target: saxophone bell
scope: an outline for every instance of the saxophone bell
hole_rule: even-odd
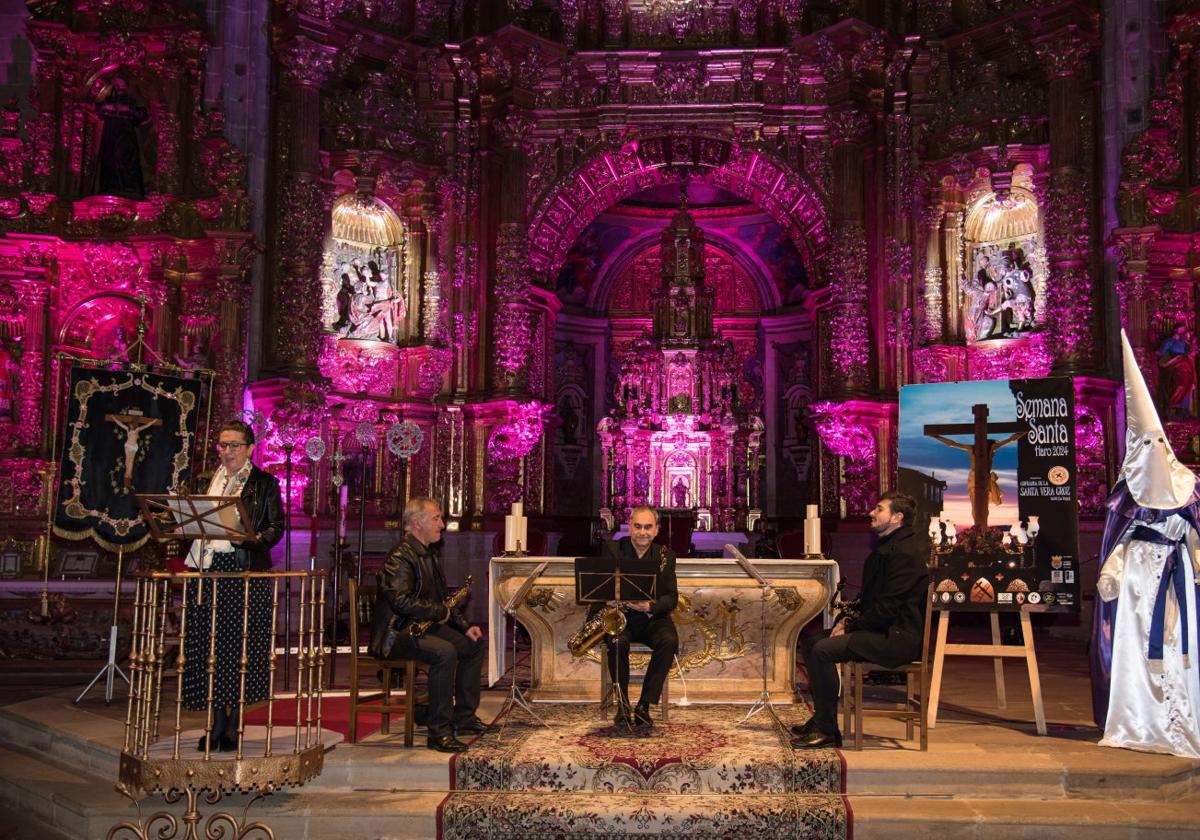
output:
[[[587,655],[593,647],[597,644],[606,636],[617,636],[626,628],[626,618],[623,611],[620,607],[606,607],[585,623],[568,641],[568,648],[574,657],[581,658]]]

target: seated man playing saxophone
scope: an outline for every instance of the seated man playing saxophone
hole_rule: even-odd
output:
[[[653,543],[659,527],[657,510],[649,506],[637,506],[630,513],[630,536],[605,544],[602,554],[624,573],[656,574],[655,601],[611,602],[607,605],[595,605],[589,612],[589,621],[606,608],[619,607],[625,618],[625,627],[618,635],[608,637],[608,666],[614,685],[620,687],[615,724],[648,727],[653,725],[649,707],[659,702],[661,691],[678,648],[678,637],[671,615],[678,602],[675,556],[669,548]],[[636,707],[630,708],[628,689],[630,676],[629,659],[631,641],[649,645],[652,652]]]
[[[369,650],[373,657],[414,659],[430,664],[428,676],[429,708],[427,728],[427,747],[442,752],[454,753],[466,751],[467,745],[456,736],[481,734],[493,729],[476,716],[481,690],[480,678],[486,650],[481,629],[469,623],[449,596],[434,546],[440,540],[444,525],[439,504],[430,498],[415,497],[408,502],[401,517],[406,536],[390,554],[381,571]],[[432,622],[423,633],[417,625]]]

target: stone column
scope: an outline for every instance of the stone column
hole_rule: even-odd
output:
[[[831,195],[831,238],[829,263],[831,278],[830,337],[831,369],[835,378],[830,395],[841,398],[865,394],[871,386],[871,362],[867,300],[868,271],[865,232],[863,220],[863,136],[870,124],[870,117],[854,105],[846,105],[830,115],[833,173]]]
[[[293,378],[311,378],[317,375],[317,361],[322,345],[320,264],[322,243],[328,220],[326,197],[320,183],[319,148],[320,88],[332,65],[334,50],[300,35],[276,49],[290,103],[290,121],[285,124],[289,139],[286,170],[281,175],[282,184],[274,253],[274,297],[267,307],[272,328],[269,338],[269,363],[278,373]]]
[[[1093,322],[1095,291],[1091,269],[1091,188],[1086,172],[1080,128],[1082,113],[1091,94],[1085,94],[1081,83],[1093,48],[1093,40],[1072,25],[1039,41],[1037,47],[1049,78],[1050,148],[1050,174],[1044,213],[1049,272],[1047,292],[1051,346],[1055,355],[1054,373],[1071,375],[1089,372],[1094,366],[1095,343]]]

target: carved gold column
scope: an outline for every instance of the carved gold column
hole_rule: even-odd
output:
[[[317,376],[317,360],[322,344],[320,263],[322,243],[327,224],[326,197],[320,183],[318,166],[320,89],[332,65],[335,50],[301,35],[275,48],[290,104],[290,120],[280,141],[287,146],[287,168],[281,175],[282,184],[274,250],[274,298],[268,303],[269,343],[269,365],[284,376],[310,378]]]
[[[842,398],[866,394],[871,384],[871,359],[867,302],[867,257],[863,211],[863,136],[870,125],[870,116],[851,103],[830,114],[830,129],[832,142],[833,184],[830,194],[832,226],[829,264],[832,290],[829,316],[831,365],[835,380],[831,384],[831,395]]]
[[[1036,46],[1049,78],[1050,152],[1050,174],[1044,213],[1049,272],[1047,298],[1050,321],[1051,347],[1055,355],[1054,372],[1063,374],[1087,373],[1094,365],[1094,288],[1091,269],[1091,189],[1083,156],[1081,117],[1091,95],[1085,94],[1082,83],[1094,44],[1093,39],[1072,25],[1040,40]]]
[[[921,231],[925,247],[924,280],[923,284],[924,306],[924,316],[922,337],[925,343],[934,343],[942,341],[945,334],[944,327],[944,309],[946,303],[942,286],[943,275],[940,228],[944,210],[940,202],[925,208],[922,218]]]
[[[510,107],[508,114],[494,124],[503,147],[501,176],[500,217],[496,248],[496,279],[493,298],[494,314],[492,321],[492,375],[496,390],[511,394],[524,394],[528,389],[528,370],[531,352],[538,352],[532,345],[534,330],[529,305],[531,272],[528,260],[525,217],[526,176],[524,140],[531,126],[529,118],[521,111]]]
[[[246,380],[246,339],[249,333],[248,319],[251,290],[249,279],[249,263],[254,257],[256,245],[251,234],[221,234],[217,246],[219,269],[216,291],[219,304],[219,317],[213,342],[215,378],[212,416],[217,422],[240,414]]]
[[[1116,244],[1119,256],[1119,271],[1117,287],[1120,309],[1121,324],[1136,347],[1151,342],[1157,336],[1150,336],[1147,331],[1149,326],[1148,293],[1149,249],[1161,229],[1156,226],[1118,229],[1113,232],[1113,240]]]

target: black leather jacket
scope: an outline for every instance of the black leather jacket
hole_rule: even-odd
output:
[[[258,541],[253,543],[234,543],[236,558],[242,569],[248,571],[269,571],[271,567],[270,551],[284,536],[285,521],[279,480],[272,475],[253,465],[240,496],[248,514],[250,527],[258,536]],[[212,472],[197,480],[197,492],[205,494],[211,480]]]
[[[446,616],[447,587],[434,549],[424,545],[410,534],[406,534],[403,540],[392,550],[379,574],[379,588],[374,610],[369,653],[373,656],[389,658],[402,634],[407,634],[409,626],[413,621],[431,620],[438,622]],[[447,625],[464,633],[471,625],[459,609],[453,609]]]

